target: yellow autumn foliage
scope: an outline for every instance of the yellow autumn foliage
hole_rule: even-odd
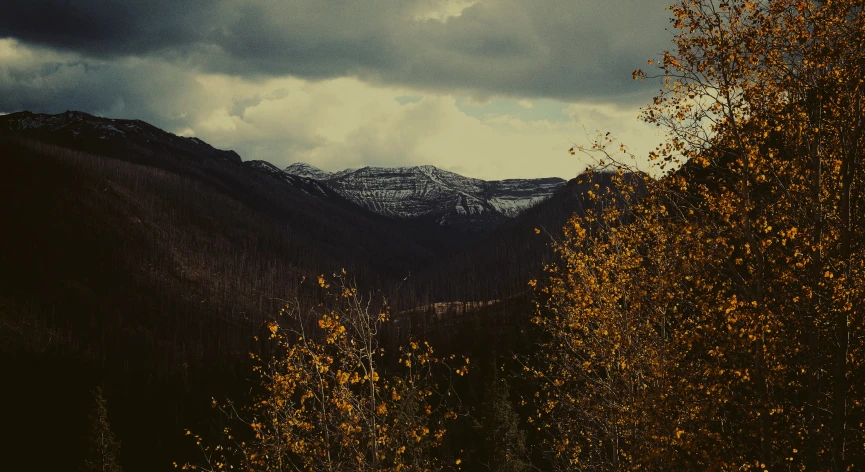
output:
[[[675,48],[663,54],[655,75],[637,70],[635,78],[661,78],[664,89],[643,112],[643,120],[664,130],[668,138],[651,155],[661,179],[634,172],[633,160],[605,134],[581,152],[596,159],[599,171],[616,170],[613,188],[590,196],[591,207],[585,216],[573,217],[556,249],[562,258],[549,268],[536,321],[547,333],[540,360],[529,369],[540,382],[533,425],[546,435],[547,458],[559,470],[851,470],[865,462],[864,366],[865,248],[862,158],[865,147],[865,17],[861,1],[778,0],[773,2],[686,0],[672,6]]]

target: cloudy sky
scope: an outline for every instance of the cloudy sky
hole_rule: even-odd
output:
[[[141,119],[177,134],[197,136],[217,147],[237,150],[245,160],[262,158],[282,167],[300,160],[330,171],[367,165],[398,166],[429,164],[478,178],[561,176],[574,177],[586,163],[566,152],[570,145],[587,143],[596,130],[609,131],[638,154],[644,154],[662,139],[654,130],[638,121],[639,110],[658,90],[657,82],[634,82],[630,74],[670,45],[666,7],[668,0],[5,0],[0,21],[0,113],[27,110],[46,113],[80,110],[108,117]]]

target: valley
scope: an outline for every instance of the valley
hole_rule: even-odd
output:
[[[242,385],[228,380],[244,369],[246,352],[257,349],[253,339],[289,299],[311,308],[325,300],[310,282],[319,275],[347,271],[362,289],[386,296],[399,328],[393,342],[415,335],[436,341],[444,349],[473,349],[453,335],[493,321],[495,326],[526,326],[531,312],[525,310],[527,282],[552,258],[550,239],[574,211],[579,211],[587,184],[551,179],[483,182],[430,167],[390,169],[369,168],[330,174],[295,165],[283,170],[263,161],[243,161],[235,152],[218,150],[197,139],[176,136],[141,122],[97,117],[78,112],[44,116],[25,112],[0,116],[0,153],[5,171],[0,182],[1,218],[9,229],[0,235],[0,258],[4,265],[0,310],[3,365],[39,390],[6,391],[4,401],[28,405],[51,401],[58,430],[72,436],[81,418],[75,414],[94,378],[110,378],[104,389],[116,398],[117,429],[130,440],[127,453],[148,468],[177,457],[180,442],[173,422],[156,421],[156,410],[174,409],[177,422],[201,421],[207,396],[230,392]],[[63,401],[48,399],[60,387],[70,392]],[[38,365],[47,377],[32,378],[28,366]],[[75,458],[77,442],[71,441],[64,453]],[[157,447],[152,440],[167,441],[171,448]],[[498,335],[517,343],[511,332]]]

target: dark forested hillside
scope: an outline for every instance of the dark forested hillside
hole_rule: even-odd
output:
[[[9,290],[19,301],[28,296],[42,303],[74,303],[105,303],[106,294],[124,300],[145,288],[156,293],[145,304],[177,310],[205,311],[212,317],[259,319],[274,306],[267,299],[291,297],[301,277],[344,268],[378,283],[380,278],[395,277],[429,258],[429,252],[399,236],[388,222],[352,208],[341,207],[232,162],[216,161],[203,163],[185,175],[152,166],[78,152],[41,143],[6,139],[2,144],[4,174],[2,218],[13,231],[4,231],[2,244]],[[136,303],[144,312],[152,309]]]
[[[525,292],[528,280],[539,278],[542,274],[544,266],[554,259],[553,243],[562,239],[562,228],[573,214],[584,215],[588,208],[597,208],[602,203],[586,197],[589,190],[599,193],[611,187],[612,173],[584,174],[570,181],[550,198],[527,210],[511,221],[503,225],[486,238],[454,251],[418,275],[419,285],[432,287],[431,300],[463,300],[480,301],[506,298]],[[642,179],[629,175],[627,179],[636,185],[641,185]]]
[[[263,319],[274,316],[283,300],[300,297],[301,279],[346,268],[369,284],[383,284],[429,258],[429,252],[399,236],[388,222],[308,194],[233,161],[212,159],[179,166],[184,172],[168,170],[157,163],[139,163],[79,152],[39,142],[5,138],[0,143],[3,172],[0,181],[0,219],[5,227],[0,236],[0,340],[4,370],[16,388],[2,391],[8,404],[29,406],[16,411],[13,423],[51,420],[57,433],[74,437],[80,418],[78,408],[99,379],[111,379],[105,393],[115,401],[114,410],[128,413],[119,418],[120,437],[130,438],[126,453],[138,458],[136,451],[149,451],[141,467],[166,463],[171,453],[152,441],[165,441],[185,413],[176,409],[189,394],[213,382],[228,382],[224,370],[243,360]],[[80,446],[73,440],[58,446],[56,468],[73,461]],[[13,448],[37,447],[25,435]]]

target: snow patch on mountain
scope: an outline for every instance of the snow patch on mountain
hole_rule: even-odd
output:
[[[285,173],[302,177],[311,178],[317,180],[327,180],[331,175],[331,173],[322,170],[306,163],[299,162],[291,165],[284,169]]]

